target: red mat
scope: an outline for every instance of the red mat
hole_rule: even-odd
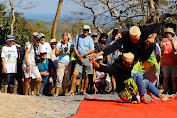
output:
[[[139,104],[123,103],[119,100],[121,99],[115,100],[101,100],[97,99],[89,100],[82,100],[78,112],[71,118],[177,118],[177,96],[175,99],[171,101],[163,102],[160,100],[156,100],[149,104]]]

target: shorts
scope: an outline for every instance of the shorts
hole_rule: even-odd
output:
[[[41,78],[41,76],[39,70],[37,66],[30,66],[30,73],[27,73],[26,70],[26,66],[24,63],[22,67],[24,72],[25,78],[30,78],[31,76],[32,79]]]
[[[81,73],[92,74],[93,74],[93,67],[89,60],[89,57],[88,57],[84,59],[83,58],[83,63],[79,60],[76,61],[75,70],[73,71],[77,71]]]
[[[162,68],[163,76],[166,77],[171,77],[169,76],[173,77],[177,77],[176,71],[177,73],[176,69],[177,71],[177,66],[163,66]]]
[[[9,86],[14,86],[14,77],[16,73],[6,73],[8,74],[4,74],[4,81],[3,85],[6,86],[11,85]]]

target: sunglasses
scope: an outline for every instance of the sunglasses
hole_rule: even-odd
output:
[[[89,29],[84,29],[85,32],[89,32]]]
[[[99,37],[96,35],[91,35],[94,37]]]
[[[39,53],[42,55],[46,55],[48,53]]]

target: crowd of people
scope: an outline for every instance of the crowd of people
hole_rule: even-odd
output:
[[[101,33],[100,36],[95,31],[91,33],[91,29],[88,25],[84,25],[83,28],[82,33],[76,36],[74,41],[69,33],[63,33],[61,40],[51,39],[49,43],[45,41],[45,34],[36,32],[33,32],[30,41],[26,42],[25,46],[20,46],[16,44],[16,37],[13,35],[8,35],[6,40],[7,44],[2,47],[0,69],[2,69],[0,75],[0,86],[3,81],[4,93],[14,93],[15,77],[18,83],[17,90],[18,94],[43,96],[42,95],[58,97],[56,96],[75,95],[79,94],[82,95],[104,93],[111,93],[113,94],[118,93],[119,97],[124,101],[129,101],[137,100],[138,93],[140,97],[140,102],[149,103],[150,101],[144,95],[147,93],[153,98],[159,97],[163,101],[167,101],[173,99],[177,90],[177,46],[176,35],[171,27],[164,30],[162,41],[156,39],[157,35],[161,35],[161,24],[157,23],[143,26],[132,26],[129,31],[120,32],[116,27],[112,32],[112,36],[108,39],[108,33]],[[159,84],[160,69],[162,70],[163,78],[163,94],[156,88]],[[172,82],[172,91],[173,95],[167,95],[170,87],[169,84],[170,79]],[[51,92],[55,87],[55,95]],[[36,84],[36,92],[34,90]]]

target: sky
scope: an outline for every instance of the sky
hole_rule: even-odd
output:
[[[27,9],[23,9],[16,7],[15,6],[15,11],[20,12],[22,12],[23,13],[25,18],[31,19],[46,20],[53,20],[55,16],[58,5],[59,0],[24,0],[23,6],[24,5],[25,7],[28,2],[26,1],[32,1],[37,3],[37,6],[33,8]],[[79,6],[72,2],[72,0],[64,0],[62,6],[60,17],[62,19],[64,19],[73,15],[72,13],[71,15],[71,11],[75,10],[79,10],[78,9]],[[14,0],[14,4],[16,4],[21,0]],[[1,0],[4,1],[9,1],[7,0]],[[10,2],[7,2],[7,6],[9,3]]]

